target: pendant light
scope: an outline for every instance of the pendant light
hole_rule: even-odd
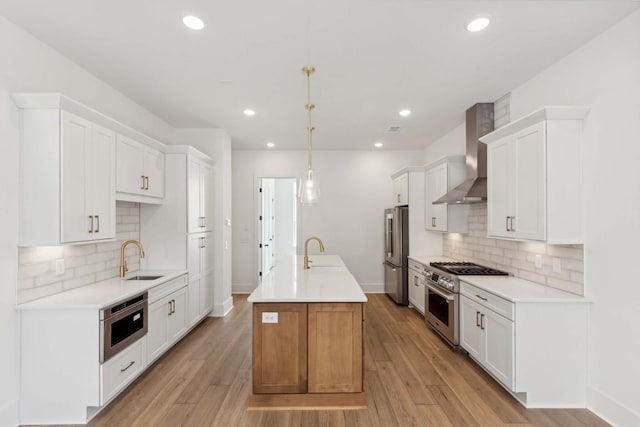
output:
[[[311,103],[311,90],[310,77],[315,72],[315,68],[311,66],[306,66],[301,70],[307,75],[307,104],[304,106],[308,114],[307,137],[307,158],[308,160],[307,169],[303,175],[299,187],[299,199],[301,204],[308,206],[315,205],[318,201],[319,192],[317,180],[314,175],[312,164],[312,134],[315,129],[312,125],[311,115],[312,111],[315,107],[315,105]]]

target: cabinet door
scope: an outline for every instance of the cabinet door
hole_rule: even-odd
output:
[[[488,145],[487,150],[487,172],[488,176],[487,181],[488,186],[487,191],[488,224],[487,228],[489,236],[506,237],[514,237],[510,231],[510,222],[509,217],[515,215],[513,212],[514,175],[514,157],[512,141],[512,137],[505,137],[504,139]]]
[[[421,275],[409,269],[409,302],[419,311],[424,315],[424,287],[421,283]]]
[[[483,345],[484,349],[483,366],[500,381],[510,389],[514,389],[513,363],[514,357],[514,324],[511,320],[507,319],[488,309],[484,309],[481,321],[481,325],[484,329],[484,341]]]
[[[189,234],[188,239],[187,270],[190,278],[197,278],[200,276],[201,268],[201,250],[203,235],[201,234]]]
[[[315,303],[308,305],[308,393],[317,393],[362,392],[362,357],[363,353],[362,330],[362,303]]]
[[[163,353],[167,348],[169,343],[169,339],[167,327],[167,318],[172,309],[171,298],[166,297],[149,305],[149,314],[147,338],[147,360],[151,362]]]
[[[461,295],[460,298],[460,345],[473,357],[478,361],[482,363],[482,343],[483,335],[480,326],[481,315],[483,311],[483,307],[472,301],[468,298]]]
[[[546,223],[545,219],[546,205],[546,182],[545,123],[541,122],[517,133],[514,138],[515,168],[514,210],[511,215],[513,216],[511,227],[514,237],[531,240],[546,240]]]
[[[142,168],[144,147],[137,142],[121,135],[117,135],[117,144],[116,153],[117,163],[116,191],[133,194],[145,194],[144,185],[144,178]]]
[[[213,272],[204,275],[200,277],[199,284],[199,294],[200,298],[199,305],[199,312],[200,316],[204,316],[210,313],[213,308],[212,290],[213,282]]]
[[[115,176],[116,170],[115,157],[116,145],[114,132],[110,130],[94,124],[92,128],[92,154],[88,173],[91,177],[91,191],[89,197],[89,214],[94,216],[95,227],[93,235],[93,239],[104,239],[115,238]]]
[[[200,164],[192,159],[189,159],[187,165],[187,198],[188,204],[187,208],[188,224],[188,233],[195,233],[203,231],[203,225],[201,216],[200,199],[201,195],[200,188]]]
[[[204,233],[201,238],[200,255],[200,274],[203,275],[208,274],[213,268],[213,243],[211,237],[211,233]]]
[[[393,202],[394,206],[401,206],[408,205],[408,174],[406,173],[395,178],[393,182],[394,196],[394,200]]]
[[[189,325],[192,325],[196,323],[200,317],[200,279],[191,279],[190,277],[188,287],[188,311]]]
[[[214,212],[213,205],[213,168],[206,165],[201,165],[200,170],[200,203],[201,215],[203,219],[204,231],[212,231],[213,227]]]
[[[91,122],[67,112],[62,111],[61,158],[61,229],[61,243],[91,240],[93,236],[93,229],[91,225],[92,221],[89,216],[93,214],[86,211],[87,198],[91,191],[89,187],[91,183],[88,174],[89,168],[87,164],[91,159],[90,145],[91,141]],[[41,214],[46,215],[47,211]]]
[[[187,288],[185,287],[171,294],[171,298],[170,301],[172,305],[172,309],[168,319],[168,334],[169,344],[172,344],[178,340],[186,331],[188,327],[188,313]]]
[[[443,204],[433,205],[432,202],[445,195],[448,190],[447,164],[445,163],[434,168],[428,171],[425,175],[426,209],[427,214],[425,218],[427,230],[440,231],[447,231],[447,205]]]
[[[165,155],[159,151],[148,147],[144,147],[143,162],[143,175],[147,177],[146,189],[143,193],[144,195],[161,198],[164,197],[165,187]]]
[[[255,303],[253,307],[253,351],[252,355],[253,369],[253,393],[307,393],[307,304],[289,303],[274,304],[264,303]]]

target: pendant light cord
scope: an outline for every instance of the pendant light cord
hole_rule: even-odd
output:
[[[312,171],[312,133],[315,129],[312,125],[312,119],[311,117],[312,111],[315,107],[315,105],[311,103],[311,88],[310,77],[315,71],[314,67],[308,66],[303,68],[303,72],[307,75],[307,99],[308,101],[305,107],[308,112],[308,124],[307,128],[308,134],[307,144],[308,152],[308,171]]]

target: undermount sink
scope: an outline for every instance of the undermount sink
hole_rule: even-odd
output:
[[[129,280],[155,280],[160,278],[164,276],[133,276],[133,277],[126,279]]]

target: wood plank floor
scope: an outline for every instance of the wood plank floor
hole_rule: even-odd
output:
[[[451,349],[425,325],[423,318],[414,310],[396,305],[384,295],[370,294],[366,305],[364,386],[368,405],[367,410],[331,411],[246,411],[245,407],[251,388],[251,307],[243,295],[234,296],[234,309],[226,318],[208,318],[152,366],[89,425],[93,427],[118,426],[381,426],[496,426],[597,427],[609,425],[587,410],[567,409],[526,410],[467,357]]]

